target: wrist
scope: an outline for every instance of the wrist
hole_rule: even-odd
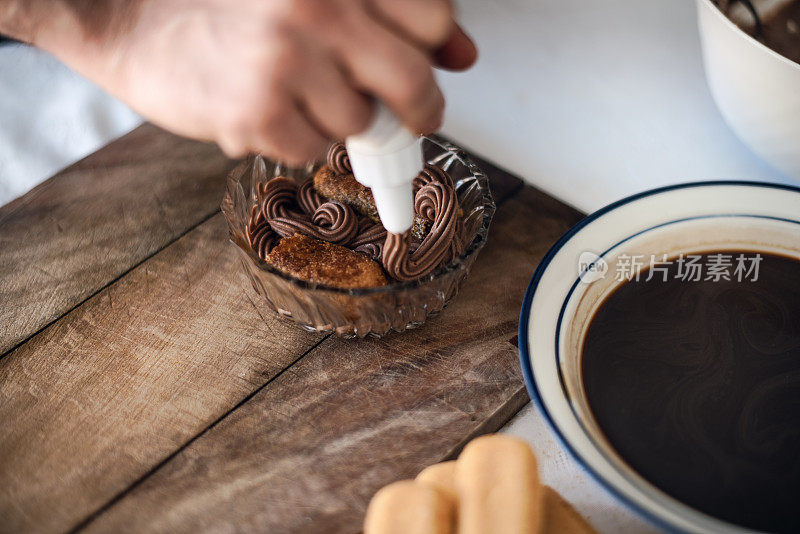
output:
[[[26,2],[26,0],[0,0],[0,33],[6,36],[23,42],[32,43],[37,32],[39,21],[34,14],[34,4],[37,2]]]
[[[96,1],[74,0],[0,0],[0,33],[21,41],[29,43],[54,55],[75,70],[103,86],[107,86],[109,81],[114,79],[114,59],[125,36],[136,22],[141,0],[108,0]]]
[[[0,0],[0,33],[18,40],[43,48],[48,49],[47,45],[57,43],[64,37],[71,34],[73,40],[82,40],[82,31],[79,21],[72,9],[70,0]]]

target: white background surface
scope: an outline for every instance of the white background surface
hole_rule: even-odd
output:
[[[629,194],[665,184],[702,179],[748,179],[793,182],[757,159],[728,129],[712,101],[704,77],[693,0],[461,0],[461,20],[479,43],[481,55],[477,67],[468,73],[441,76],[449,104],[444,131],[458,141],[493,160],[559,198],[587,212]]]
[[[465,74],[440,76],[449,102],[444,133],[559,198],[587,212],[632,193],[668,183],[704,179],[731,178],[794,182],[761,162],[727,129],[714,105],[704,82],[693,0],[459,0],[462,21],[479,44],[481,56],[477,67]],[[0,205],[62,168],[137,125],[140,120],[126,108],[107,97],[44,54],[30,48],[0,46]],[[564,452],[537,410],[529,405],[504,430],[530,440],[538,454],[544,481],[554,486],[603,532],[643,532],[653,528],[619,504]]]

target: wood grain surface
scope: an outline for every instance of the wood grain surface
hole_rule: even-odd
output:
[[[455,455],[464,443],[475,435],[496,430],[528,401],[513,340],[523,293],[534,268],[551,244],[580,216],[528,187],[523,193],[500,208],[488,243],[460,294],[445,312],[420,329],[382,340],[350,341],[329,338],[219,424],[207,432],[90,524],[90,532],[191,532],[199,530],[253,532],[358,532],[369,497],[380,487],[394,480],[412,477],[424,467]]]
[[[522,294],[539,257],[581,215],[484,162],[500,204],[489,240],[459,296],[446,311],[420,329],[381,340],[346,341],[309,334],[267,312],[245,280],[219,214],[214,215],[221,196],[222,176],[230,165],[214,147],[180,140],[148,125],[58,175],[20,203],[0,208],[0,243],[14,243],[14,260],[0,259],[0,294],[18,308],[0,313],[14,321],[0,337],[5,346],[22,343],[0,361],[0,532],[127,531],[358,531],[365,503],[373,490],[386,482],[415,474],[423,466],[455,454],[469,437],[499,428],[526,400],[513,341]],[[18,234],[38,237],[38,246],[60,277],[46,283],[26,272],[36,254]],[[114,240],[100,233],[95,224],[114,232],[114,210],[102,203],[131,212]],[[135,184],[138,196],[124,187],[103,189],[109,200],[89,186],[103,177],[117,184]],[[51,230],[57,222],[73,237],[87,231],[96,237],[76,243]],[[194,193],[164,185],[165,168]],[[60,204],[73,180],[84,193]],[[169,213],[154,218],[134,212],[160,206]],[[80,258],[63,268],[57,260],[70,254]],[[60,214],[54,221],[42,216],[52,207]]]
[[[321,339],[270,315],[260,316],[251,303],[221,215],[217,215],[148,260],[0,361],[0,421],[4,422],[0,438],[3,461],[0,470],[0,514],[4,530],[54,532],[75,525],[291,363]]]
[[[232,163],[213,146],[179,138],[150,125],[145,125],[48,180],[25,195],[0,208],[0,356],[195,225],[217,209],[225,184],[225,176]]]

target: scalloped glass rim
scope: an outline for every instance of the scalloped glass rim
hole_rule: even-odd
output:
[[[279,277],[301,288],[350,295],[365,295],[387,293],[419,287],[431,282],[444,275],[459,268],[473,255],[480,251],[486,243],[489,229],[496,207],[491,194],[486,174],[475,165],[464,150],[436,135],[423,136],[423,142],[430,142],[442,149],[443,153],[437,160],[456,158],[465,166],[481,188],[482,198],[481,206],[483,218],[474,238],[462,254],[446,265],[427,275],[415,280],[374,287],[346,289],[308,282],[282,272],[260,259],[250,247],[238,241],[232,233],[229,226],[229,236],[232,243],[244,251],[259,269]],[[241,178],[247,174],[240,169],[256,168],[262,166],[266,171],[265,159],[260,154],[249,158],[235,167],[228,175],[226,191],[221,206],[222,211],[228,221],[232,219],[235,203],[233,196],[238,193],[244,194]],[[315,171],[316,165],[311,164],[304,169],[282,167],[288,171],[284,174],[295,176],[307,175]],[[456,190],[461,182],[469,178],[462,178],[456,185]]]

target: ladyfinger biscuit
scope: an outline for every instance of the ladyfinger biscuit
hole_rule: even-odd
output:
[[[357,181],[352,174],[337,174],[327,165],[323,165],[315,174],[313,178],[315,188],[318,193],[327,199],[344,203],[350,205],[359,212],[377,222],[379,218],[377,210],[371,190]]]
[[[342,288],[360,288],[387,285],[387,280],[380,265],[365,255],[352,251],[347,248],[299,234],[282,238],[266,257],[265,261],[284,273],[291,275],[308,282]]]
[[[543,486],[544,492],[544,502],[545,506],[544,517],[544,528],[543,530],[545,534],[593,534],[596,532],[587,521],[557,492],[548,486]]]
[[[458,534],[535,534],[541,531],[543,511],[543,489],[539,481],[536,459],[527,443],[514,437],[496,434],[477,438],[466,446],[457,460],[455,471],[455,481],[459,499]]]
[[[368,506],[364,524],[364,534],[454,534],[455,506],[453,500],[445,493],[432,486],[409,480],[393,483],[379,490],[373,497]]]
[[[424,469],[417,475],[416,480],[421,483],[430,485],[450,495],[453,500],[457,502],[458,498],[455,485],[455,475],[456,461],[448,461],[432,465]]]

